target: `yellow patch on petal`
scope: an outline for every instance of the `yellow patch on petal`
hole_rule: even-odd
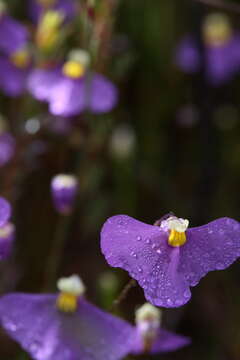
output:
[[[168,243],[170,246],[177,247],[184,245],[186,242],[186,236],[185,232],[179,232],[173,229],[171,231],[170,229],[170,234],[168,238]]]
[[[72,313],[76,311],[77,309],[78,300],[78,296],[71,293],[61,292],[58,297],[57,300],[57,308],[61,311],[68,313]]]
[[[29,65],[30,59],[29,53],[26,49],[22,50],[24,49],[17,51],[12,54],[11,53],[10,60],[16,67],[23,69],[25,68]]]
[[[57,11],[50,10],[45,13],[42,17],[39,23],[36,35],[36,39],[37,45],[40,49],[45,50],[49,50],[53,48],[57,43],[61,35],[60,28],[62,24],[64,19],[64,16],[61,12]]]
[[[83,76],[85,72],[85,67],[80,63],[76,61],[68,60],[63,66],[62,70],[64,75],[71,78],[76,79],[77,79]]]
[[[214,46],[221,46],[228,42],[230,39],[232,35],[232,28],[229,19],[225,16],[221,14],[212,14],[207,17],[204,23],[203,28],[203,32],[204,40],[207,45]]]

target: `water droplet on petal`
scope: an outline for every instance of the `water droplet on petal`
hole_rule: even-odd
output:
[[[129,254],[135,258],[137,258],[137,254],[135,252],[131,252],[131,254]]]
[[[167,303],[170,307],[172,305],[172,301],[169,297],[167,300]]]
[[[163,253],[162,252],[160,249],[158,249],[155,251],[159,254]]]
[[[148,237],[146,240],[147,245],[148,244],[152,243],[151,242],[151,241]]]
[[[137,241],[141,241],[142,239],[142,237],[141,236],[137,236]]]

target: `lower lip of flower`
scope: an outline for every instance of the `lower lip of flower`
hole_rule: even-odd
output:
[[[76,312],[78,304],[78,296],[71,293],[64,292],[60,292],[60,293],[58,296],[56,304],[58,309],[59,310],[66,313],[72,313]]]
[[[76,61],[70,60],[63,65],[63,66],[62,70],[64,75],[71,78],[76,79],[77,79],[83,76],[85,72],[85,70],[84,66],[80,63]]]
[[[168,239],[168,243],[170,246],[177,247],[184,245],[186,242],[186,236],[185,232],[179,232],[173,229],[169,231],[171,232],[170,233]]]

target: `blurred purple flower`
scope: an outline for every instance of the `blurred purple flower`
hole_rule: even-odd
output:
[[[240,35],[235,35],[230,41],[225,44],[221,46],[215,47],[207,46],[205,54],[206,68],[206,77],[212,85],[217,86],[222,84],[232,79],[235,74],[240,70]],[[180,44],[177,50],[177,57],[176,61],[178,65],[184,72],[189,73],[197,73],[200,69],[201,56],[198,49],[194,39],[190,37],[186,37]]]
[[[0,13],[0,50],[7,54],[17,51],[18,49],[24,47],[28,39],[28,33],[25,27],[19,22],[15,20],[4,12]]]
[[[0,228],[0,260],[6,259],[10,254],[12,250],[13,245],[15,238],[15,227],[12,223],[8,222],[6,224],[1,227]]]
[[[45,294],[38,295],[15,293],[1,297],[0,302],[0,318],[2,326],[13,339],[20,343],[23,348],[36,360],[117,360],[122,358],[130,351],[132,344],[132,327],[124,321],[112,315],[102,311],[87,301],[82,296],[84,289],[77,275],[72,277],[59,280],[58,285],[60,292],[59,294]]]
[[[186,36],[180,43],[176,52],[176,63],[184,72],[191,73],[195,73],[199,71],[201,66],[201,62],[204,61],[206,66],[205,73],[207,81],[214,86],[220,85],[232,79],[232,78],[240,69],[240,36],[237,32],[233,33],[231,25],[228,18],[224,15],[220,14],[211,14],[206,17],[202,27],[203,43],[204,47],[203,54],[201,54],[196,41],[193,36]]]
[[[28,52],[24,50],[20,50],[10,54],[8,57],[0,56],[0,87],[3,92],[8,96],[15,97],[20,95],[26,90],[27,77],[29,73],[30,67],[30,58]]]
[[[36,99],[46,101],[49,103],[50,111],[54,115],[66,117],[76,115],[87,109],[94,113],[104,113],[112,110],[117,102],[117,90],[113,84],[100,74],[93,73],[73,78],[64,74],[61,68],[57,68],[53,70],[37,69],[30,74],[28,85],[29,91]]]
[[[136,354],[151,353],[151,354],[169,352],[177,350],[185,346],[190,344],[190,339],[187,337],[175,334],[170,332],[166,330],[161,328],[161,310],[148,303],[147,302],[136,311],[136,326],[134,329],[134,339],[132,353]]]
[[[201,278],[210,271],[224,269],[231,265],[240,255],[240,223],[230,218],[221,218],[199,227],[188,229],[188,220],[179,219],[173,216],[159,222],[155,225],[148,225],[125,215],[118,215],[107,220],[103,227],[101,234],[101,249],[108,263],[114,267],[119,267],[127,270],[132,277],[137,280],[143,289],[147,300],[156,306],[171,307],[178,307],[188,302],[191,297],[190,286],[196,286]]]
[[[63,174],[59,174],[53,177],[51,184],[51,191],[54,204],[57,211],[62,214],[66,215],[70,214],[73,209],[74,203],[77,195],[78,187],[78,181],[76,177],[72,175]]]
[[[10,203],[5,199],[2,197],[0,197],[0,227],[3,227],[8,221],[11,216],[11,214],[12,212]]]
[[[45,10],[55,10],[60,12],[64,15],[64,19],[68,21],[72,19],[73,17],[77,15],[77,4],[75,0],[29,0],[29,14],[34,23],[38,22],[39,18],[41,17]]]
[[[8,163],[12,158],[15,152],[15,148],[16,144],[15,138],[9,133],[7,132],[3,132],[5,133],[0,134],[0,167],[1,167]]]

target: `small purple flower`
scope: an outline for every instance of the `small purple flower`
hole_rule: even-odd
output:
[[[179,307],[188,302],[191,297],[190,286],[195,286],[209,271],[226,269],[240,256],[240,223],[230,218],[221,218],[202,226],[188,229],[188,220],[179,219],[174,216],[168,216],[166,220],[160,221],[153,225],[149,225],[124,215],[118,215],[107,220],[103,227],[101,234],[101,249],[107,261],[111,266],[125,269],[140,285],[144,290],[146,299],[154,305],[166,307]]]
[[[240,69],[240,35],[237,33],[232,33],[231,26],[228,20],[225,16],[217,14],[211,14],[206,19],[203,25],[203,40],[205,47],[203,58],[206,64],[206,77],[210,84],[217,86],[222,84],[232,79],[232,78]],[[197,73],[200,69],[201,59],[201,55],[197,46],[196,42],[192,36],[186,36],[179,45],[176,52],[176,63],[185,73]]]
[[[29,73],[30,65],[30,56],[27,50],[21,49],[7,56],[0,56],[0,87],[3,92],[7,95],[13,97],[21,95],[26,89],[27,77]]]
[[[0,228],[0,260],[3,260],[7,258],[10,254],[12,250],[13,245],[15,238],[15,227],[12,223],[8,222],[6,224],[1,227]]]
[[[16,144],[15,138],[9,133],[7,132],[3,132],[5,133],[0,134],[0,167],[1,167],[7,164],[12,158],[14,156]]]
[[[62,214],[67,215],[71,213],[73,209],[74,203],[77,195],[78,187],[78,181],[76,177],[72,175],[62,174],[58,174],[52,179],[51,186],[51,191],[54,204],[57,211]]]
[[[11,206],[7,200],[2,197],[0,197],[0,228],[4,226],[7,223],[11,216],[12,210],[11,211]]]
[[[136,311],[136,326],[134,329],[135,334],[134,339],[132,353],[136,354],[151,353],[151,354],[169,352],[177,350],[185,346],[190,344],[190,339],[184,336],[178,335],[170,332],[166,330],[161,327],[161,310],[148,303],[147,302]]]
[[[111,82],[101,75],[87,71],[89,60],[88,55],[83,51],[73,51],[71,59],[65,62],[62,67],[59,67],[52,70],[40,69],[34,70],[30,76],[28,86],[30,93],[37,99],[49,102],[50,111],[53,115],[67,117],[76,115],[87,109],[94,113],[104,113],[112,110],[117,102],[117,91],[115,87]]]
[[[70,20],[75,16],[77,15],[77,4],[75,0],[29,0],[29,15],[35,24],[46,10],[52,10],[57,11],[63,14],[65,20],[69,21]]]
[[[28,39],[29,35],[25,27],[19,22],[14,19],[8,15],[7,15],[5,11],[1,9],[1,3],[0,5],[0,50],[5,53],[7,54],[12,53],[16,51],[20,48],[24,47]]]
[[[122,320],[99,309],[87,301],[83,297],[84,287],[79,277],[75,275],[68,278],[63,278],[58,281],[59,294],[44,294],[38,295],[15,293],[1,297],[0,302],[0,320],[2,325],[11,338],[19,342],[24,349],[36,360],[119,360],[129,353],[132,346],[132,326]]]

